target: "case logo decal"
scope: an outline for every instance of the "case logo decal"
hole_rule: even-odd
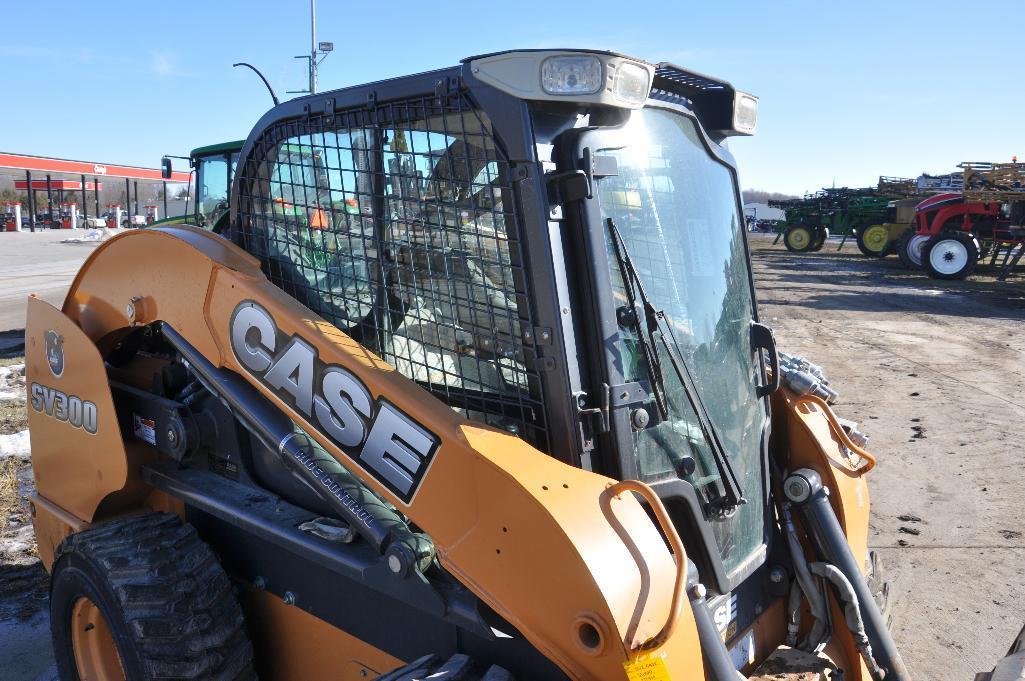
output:
[[[63,346],[64,340],[55,330],[47,330],[44,335],[46,356],[52,373],[55,377],[59,377],[63,374],[64,366],[64,359]]]
[[[230,341],[236,359],[255,378],[343,450],[369,474],[408,505],[428,470],[440,443],[438,437],[383,397],[374,400],[369,390],[358,377],[341,366],[323,363],[315,347],[298,335],[287,336],[279,330],[269,312],[253,301],[243,301],[234,310],[231,318]]]

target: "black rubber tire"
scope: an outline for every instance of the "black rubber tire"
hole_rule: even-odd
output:
[[[922,265],[931,278],[946,280],[957,280],[966,278],[974,271],[978,263],[980,255],[978,242],[971,234],[962,231],[942,233],[931,237],[924,245],[922,249]],[[939,248],[943,249],[944,243],[955,242],[965,249],[965,262],[955,270],[938,270],[933,262],[934,249]]]
[[[877,606],[882,616],[883,621],[889,630],[893,631],[894,617],[894,608],[895,600],[888,581],[886,581],[884,572],[878,554],[874,551],[869,551],[865,578]]]
[[[812,252],[818,252],[823,248],[829,236],[829,230],[825,227],[820,226],[815,228],[815,238],[812,246],[809,250]]]
[[[126,219],[122,221],[121,225],[123,228],[127,228],[130,227],[130,221]]]
[[[127,681],[152,681],[157,679],[255,681],[253,649],[246,633],[242,613],[229,580],[214,554],[191,527],[172,514],[158,513],[115,521],[68,536],[57,549],[51,580],[51,628],[54,652],[61,680],[80,681],[72,643],[71,614],[78,599],[86,597],[98,607],[110,629]]]
[[[446,661],[435,655],[428,655],[400,668],[377,677],[377,681],[420,681],[428,678],[432,681],[514,681],[514,677],[501,667],[480,665],[464,654],[455,654]]]
[[[788,226],[783,233],[783,241],[786,248],[790,251],[796,253],[801,253],[806,252],[815,244],[815,229],[805,223],[800,223]],[[793,244],[790,237],[798,230],[806,230],[808,233],[808,240],[806,245],[798,246]]]

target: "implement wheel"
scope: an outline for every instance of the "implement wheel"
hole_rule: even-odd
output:
[[[815,228],[815,241],[809,251],[815,252],[820,251],[824,246],[829,234],[828,228],[820,226]]]
[[[901,237],[898,242],[897,249],[898,256],[903,264],[910,269],[919,269],[922,265],[922,249],[925,244],[930,238],[928,235],[919,235],[909,228]]]
[[[964,232],[953,232],[934,236],[927,241],[922,251],[922,258],[924,266],[929,275],[934,278],[951,280],[962,279],[968,276],[975,268],[979,259],[979,246],[971,234]]]
[[[789,251],[797,253],[807,252],[814,245],[815,235],[813,228],[804,223],[788,226],[783,234],[783,238],[784,244]]]
[[[869,257],[884,257],[889,251],[889,229],[885,226],[881,224],[869,224],[862,227],[857,233],[857,245],[862,254]]]
[[[252,647],[245,633],[242,613],[229,580],[214,555],[190,527],[171,514],[152,514],[112,522],[71,535],[58,547],[52,575],[50,612],[53,646],[60,678],[69,681],[152,681],[157,679],[255,681]]]

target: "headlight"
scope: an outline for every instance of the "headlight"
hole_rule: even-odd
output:
[[[755,131],[757,123],[757,107],[758,99],[754,96],[740,91],[736,91],[734,97],[733,126],[734,131],[740,134],[753,135]]]
[[[618,98],[631,105],[642,105],[647,98],[649,89],[649,74],[647,70],[638,64],[627,62],[621,62],[616,71],[613,81],[613,94]]]
[[[585,56],[565,56],[549,57],[542,62],[541,69],[541,82],[542,88],[546,93],[556,95],[593,94],[599,91],[602,86],[602,66],[600,61],[595,55]]]
[[[533,50],[496,53],[466,60],[473,75],[481,81],[513,96],[528,100],[574,102],[636,109],[644,106],[655,72],[655,65],[606,52],[588,52],[565,50]]]

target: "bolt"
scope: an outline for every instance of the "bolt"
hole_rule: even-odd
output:
[[[541,334],[541,339],[545,341],[549,340],[550,338],[550,333],[547,331],[542,331]]]
[[[650,417],[646,409],[642,408],[637,409],[632,411],[631,416],[631,423],[635,429],[640,430],[646,427],[650,421]]]
[[[775,584],[779,584],[783,582],[786,576],[785,572],[782,568],[778,567],[773,567],[769,574],[770,581]]]
[[[169,428],[166,434],[168,440],[171,445],[175,444],[177,440],[176,434],[174,430]]]
[[[295,594],[291,591],[286,591],[283,598],[284,603],[288,605],[294,605],[296,598]]]
[[[395,574],[401,573],[402,569],[402,562],[398,556],[394,554],[388,556],[388,566],[391,571]]]

